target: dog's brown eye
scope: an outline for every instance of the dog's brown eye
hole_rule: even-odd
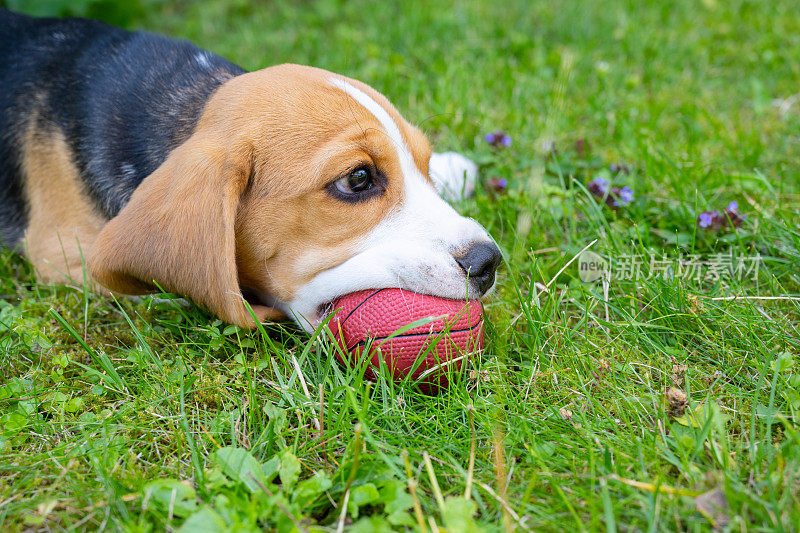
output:
[[[368,164],[363,164],[348,171],[326,185],[325,189],[333,197],[343,202],[352,203],[363,202],[382,195],[387,188],[388,180],[375,166]]]
[[[344,194],[351,194],[363,192],[372,188],[373,184],[371,173],[367,168],[359,168],[352,171],[335,182],[337,189]]]

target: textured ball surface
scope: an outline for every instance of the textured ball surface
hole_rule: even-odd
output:
[[[333,316],[327,325],[352,363],[360,361],[368,339],[372,341],[369,357],[373,367],[379,368],[381,358],[395,378],[403,378],[413,371],[412,378],[418,378],[427,371],[445,363],[441,368],[430,373],[425,377],[424,382],[443,386],[447,384],[446,375],[449,368],[456,372],[462,366],[465,356],[483,347],[483,308],[479,300],[453,300],[424,295],[400,289],[386,289],[361,291],[344,296],[333,303]],[[402,327],[421,319],[441,316],[445,317],[411,329],[391,338],[387,338]],[[414,370],[417,359],[432,343],[436,344]],[[456,362],[446,363],[460,357]]]

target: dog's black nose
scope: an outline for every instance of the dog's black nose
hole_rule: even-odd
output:
[[[494,283],[496,270],[502,259],[501,253],[497,246],[490,242],[480,242],[469,247],[465,253],[461,256],[456,258],[457,262],[469,277],[477,286],[478,291],[483,295]]]

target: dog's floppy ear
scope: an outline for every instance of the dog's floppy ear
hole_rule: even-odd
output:
[[[156,283],[165,290],[186,296],[228,322],[245,327],[252,327],[254,323],[246,310],[238,281],[236,258],[235,220],[239,199],[247,185],[252,170],[252,155],[246,148],[236,151],[219,139],[197,134],[172,151],[164,163],[138,186],[127,205],[103,229],[91,250],[88,265],[94,280],[114,292],[131,295],[153,292]]]

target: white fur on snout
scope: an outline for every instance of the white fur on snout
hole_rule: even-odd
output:
[[[372,113],[383,126],[388,140],[396,151],[403,176],[403,193],[401,203],[387,213],[385,218],[363,237],[352,257],[336,267],[323,271],[298,290],[293,300],[288,303],[289,310],[303,327],[310,330],[317,326],[321,318],[318,313],[320,306],[342,295],[371,288],[400,288],[446,298],[482,297],[469,283],[463,270],[455,260],[454,255],[464,251],[475,242],[492,241],[485,230],[473,220],[460,215],[438,195],[436,190],[424,177],[416,165],[412,154],[404,141],[399,128],[385,109],[365,93],[342,79],[332,77],[331,84],[341,89]],[[297,268],[315,261],[314,254],[309,251],[309,256],[301,258]]]

